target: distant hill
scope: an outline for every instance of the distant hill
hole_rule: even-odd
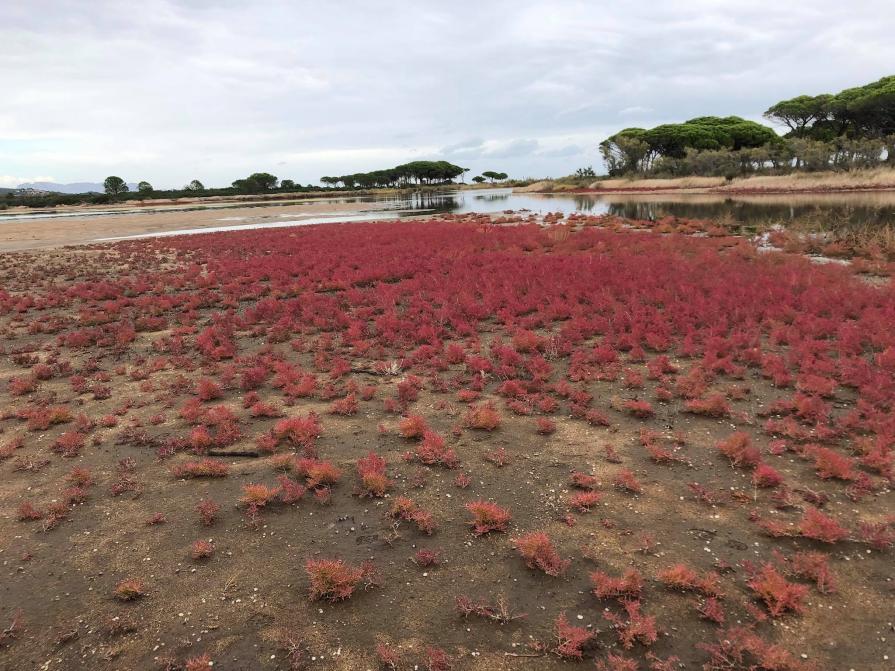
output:
[[[104,193],[104,188],[102,183],[91,183],[87,182],[79,183],[71,183],[65,184],[49,182],[35,182],[19,184],[18,189],[33,189],[41,191],[45,191],[69,194],[92,193]],[[137,183],[128,183],[128,186],[131,191],[137,190]]]

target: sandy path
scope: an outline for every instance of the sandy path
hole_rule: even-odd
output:
[[[261,224],[294,219],[298,223],[307,218],[338,214],[354,215],[364,212],[385,209],[386,203],[358,203],[328,202],[316,200],[283,205],[274,203],[251,206],[230,206],[223,208],[201,209],[182,211],[135,211],[121,214],[0,221],[0,252],[4,252],[90,243],[99,239],[154,233],[183,229],[206,228],[230,225]]]

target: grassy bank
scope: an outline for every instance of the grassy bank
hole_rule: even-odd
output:
[[[571,178],[540,181],[518,190],[526,192],[595,191],[599,192],[630,191],[640,192],[676,190],[695,193],[706,192],[787,192],[840,191],[868,189],[895,189],[895,168],[876,168],[868,170],[837,172],[796,173],[784,175],[742,177],[729,180],[722,177],[707,177],[691,176],[678,178],[610,179],[586,180]]]

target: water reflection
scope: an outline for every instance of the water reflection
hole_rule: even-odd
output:
[[[0,223],[22,219],[92,216],[215,209],[250,208],[259,212],[241,217],[257,224],[272,219],[281,221],[288,218],[305,219],[307,215],[300,213],[279,214],[277,208],[322,202],[352,204],[345,212],[330,212],[326,216],[336,220],[381,219],[384,213],[392,217],[417,216],[424,213],[498,213],[508,210],[545,214],[549,212],[607,214],[640,219],[657,219],[667,216],[687,218],[721,220],[747,231],[774,223],[813,230],[895,225],[895,191],[883,191],[752,195],[643,193],[611,194],[540,194],[488,188],[490,189],[435,192],[392,193],[336,198],[319,198],[296,202],[244,203],[219,203],[126,210],[122,209],[38,212],[0,216]]]
[[[631,218],[655,220],[667,216],[701,219],[724,220],[739,224],[745,229],[772,223],[787,225],[803,224],[813,228],[832,228],[895,225],[895,192],[870,192],[745,195],[703,194],[552,194],[514,193],[510,189],[432,194],[423,199],[394,199],[395,209],[461,213],[515,211],[526,210],[537,213],[556,212],[571,213],[608,214]]]

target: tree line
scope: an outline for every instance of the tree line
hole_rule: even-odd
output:
[[[426,186],[452,183],[455,178],[463,176],[470,170],[442,160],[443,161],[415,161],[399,165],[392,168],[338,176],[322,176],[319,181],[328,186],[336,187],[341,186],[349,189],[357,187],[364,188],[403,187],[414,185]],[[492,182],[506,180],[509,175],[500,172],[486,171],[480,175],[473,177],[472,181],[480,183],[487,179]]]
[[[866,168],[884,164],[895,165],[895,75],[863,86],[847,89],[837,94],[803,95],[776,103],[763,114],[765,118],[788,129],[783,137],[770,127],[738,117],[700,117],[680,123],[659,125],[653,128],[626,128],[601,142],[599,149],[610,175],[715,175],[731,177],[743,174],[763,172],[776,173],[794,170],[818,170]]]

